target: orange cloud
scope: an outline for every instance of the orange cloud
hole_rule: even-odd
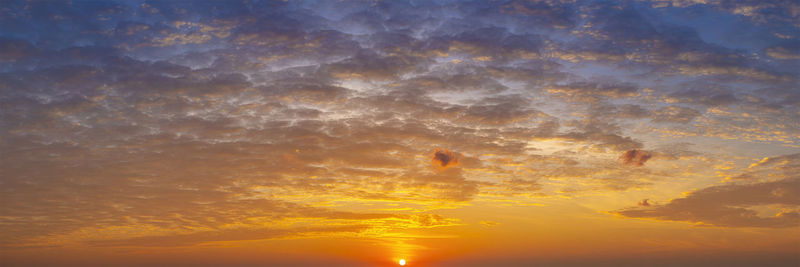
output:
[[[646,151],[635,149],[629,150],[623,153],[619,158],[622,163],[628,165],[643,166],[645,162],[649,160],[652,156],[652,154]]]
[[[443,169],[450,167],[455,166],[459,164],[459,156],[454,152],[444,149],[439,149],[437,148],[434,152],[432,158],[432,164],[439,167]]]

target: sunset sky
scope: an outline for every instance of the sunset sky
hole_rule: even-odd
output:
[[[282,1],[0,1],[0,266],[398,266],[401,259],[411,266],[800,266],[800,2],[747,0],[567,1],[362,1],[358,0]]]

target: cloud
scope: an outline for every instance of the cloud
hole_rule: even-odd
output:
[[[551,26],[557,28],[567,28],[572,26],[576,23],[572,17],[574,12],[571,7],[564,5],[560,5],[556,2],[539,2],[517,1],[511,1],[513,2],[505,3],[499,7],[501,14],[508,14],[520,16],[524,16],[527,19],[533,18],[537,23]]]
[[[663,205],[642,205],[615,211],[619,215],[634,218],[648,218],[660,220],[679,221],[686,221],[706,225],[725,227],[754,227],[777,228],[800,226],[800,178],[794,177],[777,181],[749,184],[733,184],[713,186],[692,192],[685,197],[674,199]],[[762,216],[752,207],[761,205],[784,205],[786,209],[778,212],[771,216]]]
[[[5,62],[13,61],[33,55],[35,52],[35,47],[31,44],[26,41],[22,40],[17,40],[4,38],[0,38],[0,63]]]
[[[687,193],[682,197],[671,200],[663,204],[645,199],[636,206],[614,211],[620,215],[633,218],[647,218],[661,220],[693,222],[700,225],[708,225],[726,227],[756,227],[779,228],[800,226],[800,177],[796,176],[800,169],[800,154],[767,157],[752,164],[740,174],[732,177],[731,182],[713,186]]]
[[[459,202],[472,200],[480,191],[480,182],[468,180],[464,177],[463,169],[459,168],[451,168],[436,166],[440,169],[434,173],[421,173],[411,172],[404,175],[404,179],[409,182],[406,186],[417,191],[411,195],[423,195],[423,199],[440,201],[442,200]]]
[[[800,154],[791,154],[787,155],[767,157],[751,164],[747,167],[746,171],[737,175],[732,177],[733,180],[741,182],[761,182],[774,181],[791,177],[799,172],[800,172]]]
[[[736,96],[732,90],[726,88],[721,84],[704,81],[697,81],[695,82],[687,83],[683,86],[687,88],[667,94],[666,102],[695,103],[708,106],[724,106],[734,104],[741,101]]]
[[[491,227],[499,225],[500,223],[493,221],[486,220],[484,221],[480,221],[480,224],[485,225],[483,226]]]
[[[560,95],[564,97],[572,98],[589,102],[597,101],[601,98],[619,98],[632,97],[636,95],[638,88],[630,84],[600,84],[584,82],[574,83],[561,86],[556,86],[547,88],[548,92],[553,94]]]
[[[435,166],[438,166],[443,169],[448,167],[457,166],[459,163],[459,155],[454,152],[444,149],[440,149],[435,149],[432,157],[432,161]]]
[[[758,24],[766,24],[775,26],[790,25],[796,27],[800,27],[800,23],[797,23],[799,15],[796,11],[800,7],[797,3],[790,1],[765,2],[754,0],[741,0],[720,2],[712,1],[694,1],[672,0],[659,0],[655,1],[654,6],[664,7],[668,6],[681,7],[685,7],[697,5],[708,5],[720,10],[722,10],[748,18]]]
[[[588,119],[579,121],[571,121],[568,125],[576,125],[578,129],[565,133],[557,134],[553,136],[554,138],[580,142],[591,143],[598,149],[610,149],[616,151],[621,151],[640,148],[643,145],[638,141],[628,136],[622,134],[619,125],[603,121],[596,117],[597,114],[590,114]]]
[[[622,155],[621,162],[642,166],[652,153],[639,150],[655,140],[646,133],[652,127],[689,134],[734,138],[736,142],[779,141],[791,146],[796,144],[796,106],[800,101],[791,64],[797,49],[790,37],[755,48],[732,47],[692,28],[636,3],[615,6],[575,1],[406,3],[397,1],[330,3],[268,1],[228,2],[150,2],[135,5],[113,2],[6,1],[0,11],[0,125],[0,189],[1,245],[58,245],[87,239],[78,233],[99,233],[99,229],[134,228],[151,234],[142,237],[119,230],[112,240],[88,242],[98,246],[164,244],[187,245],[216,241],[292,237],[309,233],[362,234],[375,229],[453,226],[456,220],[432,214],[374,214],[353,212],[348,204],[406,202],[415,210],[430,210],[492,196],[555,195],[575,187],[574,193],[645,188],[659,175],[648,170],[594,162],[583,157]],[[738,182],[771,182],[788,158],[772,157],[747,173],[731,178]],[[310,218],[337,226],[263,227],[298,218]],[[760,4],[758,9],[736,11],[750,18],[790,15]],[[312,206],[330,206],[336,200],[342,204],[329,210]],[[227,229],[228,225],[243,225],[243,229]]]
[[[190,233],[182,233],[167,235],[149,235],[131,238],[87,240],[83,243],[96,247],[166,247],[189,246],[206,243],[221,242],[250,241],[283,238],[301,238],[332,234],[367,235],[371,234],[365,232],[372,230],[378,232],[396,228],[408,229],[441,227],[458,225],[458,220],[433,214],[402,215],[396,214],[360,214],[344,212],[335,212],[321,210],[322,220],[336,220],[336,224],[341,224],[342,220],[352,222],[348,225],[330,226],[323,224],[317,226],[286,228],[266,228],[254,226],[228,229],[227,228],[204,231],[197,231]],[[373,238],[380,238],[379,234]]]
[[[624,152],[619,158],[620,162],[626,165],[643,166],[645,162],[647,162],[653,155],[649,152],[637,149],[632,149],[634,150],[629,150]]]
[[[368,226],[342,226],[338,227],[307,228],[293,229],[243,229],[216,231],[206,231],[187,234],[156,236],[148,236],[125,239],[111,239],[87,241],[86,243],[94,247],[176,247],[196,245],[204,243],[217,242],[252,241],[280,238],[295,237],[306,234],[333,233],[357,233],[367,230]]]
[[[520,179],[512,179],[504,182],[508,190],[512,192],[529,193],[540,190],[542,186],[536,181]]]
[[[693,109],[676,106],[669,106],[657,110],[653,112],[652,116],[654,121],[659,122],[684,123],[690,122],[697,117],[701,115],[700,112]]]
[[[361,51],[353,57],[324,66],[322,72],[325,72],[338,79],[389,80],[411,71],[423,64],[424,59],[412,57],[394,56],[381,56],[369,51]]]
[[[796,42],[792,43],[786,44],[768,48],[766,50],[767,55],[773,58],[783,60],[800,60],[800,42]]]
[[[590,61],[614,66],[620,68],[653,70],[656,75],[675,75],[702,77],[708,80],[766,83],[783,83],[793,81],[795,75],[787,73],[785,68],[779,66],[759,64],[757,60],[742,51],[705,41],[696,28],[689,26],[680,26],[653,18],[638,10],[628,3],[621,3],[610,5],[602,5],[594,3],[585,15],[587,23],[585,27],[575,29],[572,33],[583,40],[579,43],[565,43],[556,45],[552,56],[575,63]]]

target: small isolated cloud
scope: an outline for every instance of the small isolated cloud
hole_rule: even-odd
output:
[[[629,150],[623,153],[619,158],[622,163],[626,165],[643,166],[645,162],[646,162],[652,157],[651,153],[643,150],[633,149],[634,150]]]
[[[459,163],[459,155],[454,152],[444,149],[437,149],[433,152],[432,163],[441,168],[446,168],[458,165]]]

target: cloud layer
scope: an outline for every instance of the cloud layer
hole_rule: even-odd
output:
[[[562,201],[606,194],[659,191],[659,185],[702,188],[670,202],[649,196],[637,207],[616,211],[624,217],[692,222],[725,227],[797,227],[798,178],[768,179],[795,163],[796,156],[782,156],[800,145],[800,108],[797,3],[749,1],[651,1],[647,2],[549,1],[406,2],[385,1],[4,1],[0,11],[0,207],[0,250],[79,245],[98,247],[190,246],[231,241],[299,238],[330,235],[379,239],[420,236],[409,231],[460,226],[469,217],[443,211],[471,205],[536,204],[541,200]],[[485,225],[510,225],[493,218],[481,218]],[[767,209],[781,210],[772,217],[758,213]],[[751,159],[770,157],[748,169]]]
[[[735,183],[717,185],[691,192],[684,197],[673,199],[664,204],[653,205],[646,199],[639,203],[639,207],[628,208],[617,211],[617,214],[628,217],[692,222],[704,225],[732,227],[795,227],[800,226],[800,178],[797,173],[800,155],[795,154],[774,158],[767,158],[757,163],[752,164],[746,173],[739,175]]]

